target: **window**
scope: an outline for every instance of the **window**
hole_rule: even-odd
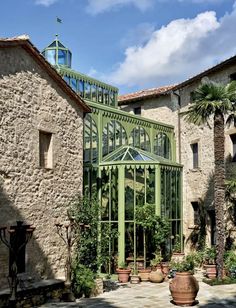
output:
[[[193,169],[195,169],[199,167],[198,151],[198,143],[194,143],[190,145],[192,146],[191,147],[193,155]]]
[[[236,80],[236,73],[234,73],[230,75],[230,77],[231,81]]]
[[[230,135],[230,136],[232,143],[233,148],[232,149],[232,161],[235,162],[236,162],[236,134],[234,134]]]
[[[194,221],[194,225],[199,225],[200,223],[200,218],[199,207],[199,203],[195,201],[196,202],[191,202],[191,204],[193,209],[194,217],[193,215],[194,219],[193,219]]]
[[[134,110],[134,114],[137,115],[141,115],[141,107],[135,107]]]
[[[40,167],[47,168],[52,168],[52,134],[47,132],[44,132],[40,131],[39,134],[39,149]]]

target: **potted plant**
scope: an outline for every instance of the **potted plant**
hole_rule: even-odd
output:
[[[152,269],[149,275],[149,280],[152,282],[159,283],[163,281],[164,280],[164,276],[161,269],[161,262],[163,258],[162,257],[160,254],[161,253],[154,253],[155,257],[155,258],[150,261],[150,266],[151,264]]]
[[[136,284],[140,283],[140,278],[138,274],[138,270],[136,269],[132,269],[130,277],[130,283],[132,284]]]
[[[176,234],[174,242],[174,245],[172,249],[172,255],[171,260],[173,261],[177,261],[177,262],[182,260],[184,258],[184,254],[181,249],[181,238],[179,234]]]
[[[122,262],[118,265],[120,266],[116,269],[116,273],[118,274],[118,279],[120,283],[126,283],[128,282],[131,271],[131,269],[126,266],[128,265],[124,262]]]
[[[206,277],[210,279],[216,278],[216,272],[217,274],[216,267],[216,261],[215,263],[216,255],[216,251],[214,247],[209,248],[209,247],[205,249],[203,255],[204,264],[204,268],[206,271]]]
[[[169,286],[169,287],[173,300],[174,303],[179,306],[190,306],[194,304],[195,300],[196,297],[199,290],[199,285],[196,279],[193,275],[194,269],[194,263],[192,258],[185,257],[182,261],[172,261],[171,263],[171,267],[176,273],[174,278],[170,281]]]
[[[225,268],[228,276],[232,278],[236,278],[236,254],[234,250],[230,250],[225,253]]]

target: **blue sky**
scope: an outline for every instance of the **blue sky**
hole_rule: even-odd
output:
[[[9,0],[1,2],[0,37],[7,37],[28,34],[33,44],[40,50],[47,46],[54,38],[58,32],[61,42],[71,50],[73,55],[72,64],[74,69],[117,86],[121,94],[147,88],[155,87],[180,82],[225,59],[236,54],[236,0]],[[56,23],[56,15],[62,20],[62,24]]]

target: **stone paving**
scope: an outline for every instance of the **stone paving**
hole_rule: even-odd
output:
[[[165,282],[158,284],[147,282],[145,282],[137,285],[127,284],[122,285],[116,290],[104,293],[94,298],[88,298],[90,299],[82,298],[75,303],[64,303],[60,302],[56,303],[49,303],[45,304],[40,308],[54,308],[75,307],[82,308],[86,307],[93,308],[134,308],[148,308],[152,307],[161,308],[177,307],[171,302],[171,296],[169,290],[169,283]],[[210,286],[202,282],[199,282],[200,289],[196,299],[197,301],[194,307],[209,308],[221,308],[236,307],[236,284],[216,286]]]

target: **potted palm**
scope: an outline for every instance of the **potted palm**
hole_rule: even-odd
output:
[[[188,256],[181,261],[172,261],[171,263],[171,267],[176,273],[174,278],[170,281],[169,286],[169,287],[173,300],[174,303],[179,306],[190,306],[194,304],[195,300],[196,297],[199,290],[199,285],[196,279],[193,275],[194,269],[194,263],[192,258],[188,258]]]
[[[118,265],[120,266],[116,269],[116,273],[118,274],[118,279],[120,283],[126,283],[128,282],[131,271],[131,269],[126,266],[128,265],[124,262],[122,262]]]

